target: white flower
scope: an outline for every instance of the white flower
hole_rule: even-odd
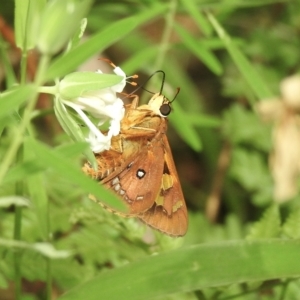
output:
[[[74,109],[84,122],[89,129],[89,134],[86,140],[90,145],[93,152],[98,153],[110,148],[112,136],[118,135],[120,131],[120,124],[125,112],[123,101],[117,97],[117,93],[121,93],[126,84],[126,75],[121,68],[115,66],[114,73],[123,77],[122,81],[114,86],[96,91],[89,92],[71,101],[63,100],[63,103]],[[109,121],[110,126],[106,136],[101,132],[97,126],[100,126]],[[86,112],[98,120],[96,126],[85,113]],[[99,69],[97,73],[102,73]]]
[[[86,137],[86,141],[89,142],[91,148],[94,153],[98,153],[103,151],[105,150],[109,150],[111,145],[111,140],[112,136],[110,132],[108,132],[108,135],[103,135],[100,130],[96,133],[92,131],[91,130],[87,139]]]
[[[124,78],[123,79],[120,83],[115,85],[116,86],[111,87],[114,91],[119,93],[122,92],[126,84],[126,75],[123,70],[119,67],[115,67],[114,70],[113,70],[115,74],[120,76]],[[99,73],[104,73],[100,70],[96,71]]]

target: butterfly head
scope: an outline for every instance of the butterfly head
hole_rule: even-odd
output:
[[[156,93],[150,100],[148,104],[152,111],[156,114],[162,117],[166,117],[170,114],[171,110],[171,101],[170,101],[164,96],[158,93]]]

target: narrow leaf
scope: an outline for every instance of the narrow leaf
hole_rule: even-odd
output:
[[[252,242],[242,241],[225,242],[216,244],[196,245],[167,252],[153,256],[144,259],[104,273],[61,296],[58,300],[78,300],[85,299],[89,300],[108,299],[112,300],[123,299],[137,300],[142,299],[146,300],[155,298],[166,299],[167,295],[182,292],[193,291],[210,287],[221,287],[235,283],[253,282],[300,276],[299,252],[300,246],[300,241],[285,241],[273,239]]]
[[[198,133],[196,131],[191,122],[189,122],[188,117],[181,108],[175,101],[172,105],[174,109],[174,113],[170,115],[170,119],[173,125],[178,133],[181,137],[190,147],[196,151],[200,151],[202,148],[202,143]]]
[[[203,32],[205,36],[211,36],[213,30],[211,26],[207,20],[203,15],[199,7],[201,4],[196,3],[196,1],[185,0],[181,0],[181,2],[186,9],[189,14],[198,26],[199,30]]]
[[[27,51],[35,47],[36,39],[42,12],[45,6],[46,2],[45,0],[16,0],[15,3],[15,38],[17,47],[18,47],[24,51]]]
[[[295,239],[299,239],[300,237],[300,208],[298,207],[291,212],[286,221],[283,227],[283,232],[289,237]]]
[[[89,10],[92,4],[92,0],[79,1],[75,0],[67,0],[63,1],[59,0],[51,0],[53,1],[48,1],[43,12],[41,17],[41,21],[38,28],[37,37],[37,45],[40,51],[45,54],[54,54],[63,48],[72,37],[76,31],[80,23],[81,19],[85,17]]]
[[[91,72],[73,72],[64,77],[61,81],[59,85],[60,96],[65,100],[69,99],[73,99],[82,95],[83,93],[102,89],[114,86],[122,81],[123,77],[117,75],[111,74],[106,74]]]
[[[82,188],[86,192],[94,195],[95,197],[108,206],[113,208],[119,211],[125,211],[125,206],[118,197],[114,195],[98,183],[89,178],[67,159],[60,154],[56,151],[47,147],[39,142],[32,140],[28,141],[34,150],[39,161],[49,168],[55,171],[66,179]]]
[[[149,10],[138,15],[128,18],[117,21],[112,24],[94,35],[88,40],[64,55],[56,59],[49,68],[47,72],[47,80],[62,76],[73,70],[83,62],[93,55],[101,52],[108,47],[129,33],[135,28],[151,19],[160,14],[166,9],[166,5],[155,5]]]
[[[44,187],[43,174],[37,172],[28,177],[28,175],[24,177],[26,182],[30,198],[33,205],[33,211],[37,218],[39,226],[37,230],[39,230],[44,241],[48,241],[50,229],[49,226],[49,218],[48,213],[49,215],[48,209],[49,209],[47,192]],[[24,157],[25,161],[35,160],[35,155],[27,141],[24,144]]]
[[[263,216],[259,221],[255,223],[251,229],[250,233],[247,237],[248,240],[253,240],[266,238],[270,238],[279,237],[280,231],[281,233],[281,228],[280,226],[281,222],[278,205],[274,204],[272,206],[267,209],[263,215]]]
[[[0,94],[0,117],[4,117],[14,111],[18,110],[18,108],[21,104],[27,100],[30,95],[34,92],[34,88],[35,87],[27,85],[29,86],[26,86],[14,88],[4,93]]]
[[[71,252],[70,251],[62,250],[56,250],[51,244],[47,243],[35,243],[31,244],[21,241],[5,239],[0,238],[0,246],[2,247],[13,248],[26,249],[35,251],[49,258],[56,259],[66,258],[70,256]]]
[[[272,96],[272,92],[271,92],[266,84],[263,79],[246,57],[240,50],[221,26],[217,21],[212,14],[208,13],[208,18],[222,41],[223,41],[226,48],[237,67],[255,94],[260,99],[268,98]]]
[[[42,163],[34,158],[35,159],[31,159],[25,160],[20,164],[16,165],[9,169],[3,181],[3,185],[11,182],[15,182],[22,179],[30,177],[30,176],[44,171],[47,167]],[[66,158],[74,157],[79,155],[87,149],[87,143],[78,142],[70,144],[61,146],[56,148],[57,151]]]
[[[82,129],[73,118],[69,113],[62,103],[60,99],[56,98],[55,97],[54,104],[54,111],[57,118],[60,124],[64,130],[74,141],[79,142],[85,142],[85,137],[82,131]],[[83,151],[84,154],[92,165],[94,167],[96,167],[96,160],[94,155],[90,148],[91,147],[86,147]]]
[[[188,31],[178,24],[175,24],[175,28],[177,32],[180,36],[185,46],[200,60],[213,72],[217,75],[221,75],[223,71],[222,65],[221,64],[217,58],[200,40],[197,41]]]
[[[28,207],[30,205],[30,201],[27,199],[23,197],[17,196],[8,196],[4,197],[1,197],[0,200],[0,208],[7,208],[11,206],[12,205],[24,207]]]

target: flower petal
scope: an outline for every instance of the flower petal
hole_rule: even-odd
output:
[[[71,101],[63,100],[63,103],[74,109],[84,122],[89,129],[89,135],[86,139],[90,144],[92,151],[96,153],[109,149],[111,144],[111,137],[119,134],[120,130],[120,122],[124,116],[125,110],[123,101],[117,97],[117,92],[122,92],[126,84],[126,75],[121,68],[115,66],[114,73],[123,77],[123,80],[118,84],[111,87],[102,89],[97,91],[91,91]],[[97,128],[109,120],[110,125],[108,133],[105,135]],[[84,112],[85,111],[97,119],[97,126],[92,122]],[[97,72],[102,73],[99,69]]]
[[[109,149],[111,145],[111,134],[105,135],[103,135],[99,130],[97,134],[93,133],[95,132],[90,131],[88,138],[86,138],[86,140],[90,145],[91,149],[94,153],[98,153],[103,151],[105,150],[109,150]]]

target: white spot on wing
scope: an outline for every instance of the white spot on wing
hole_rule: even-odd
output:
[[[112,185],[117,185],[115,184],[119,183],[120,179],[119,181],[119,177],[115,177],[112,181]]]

